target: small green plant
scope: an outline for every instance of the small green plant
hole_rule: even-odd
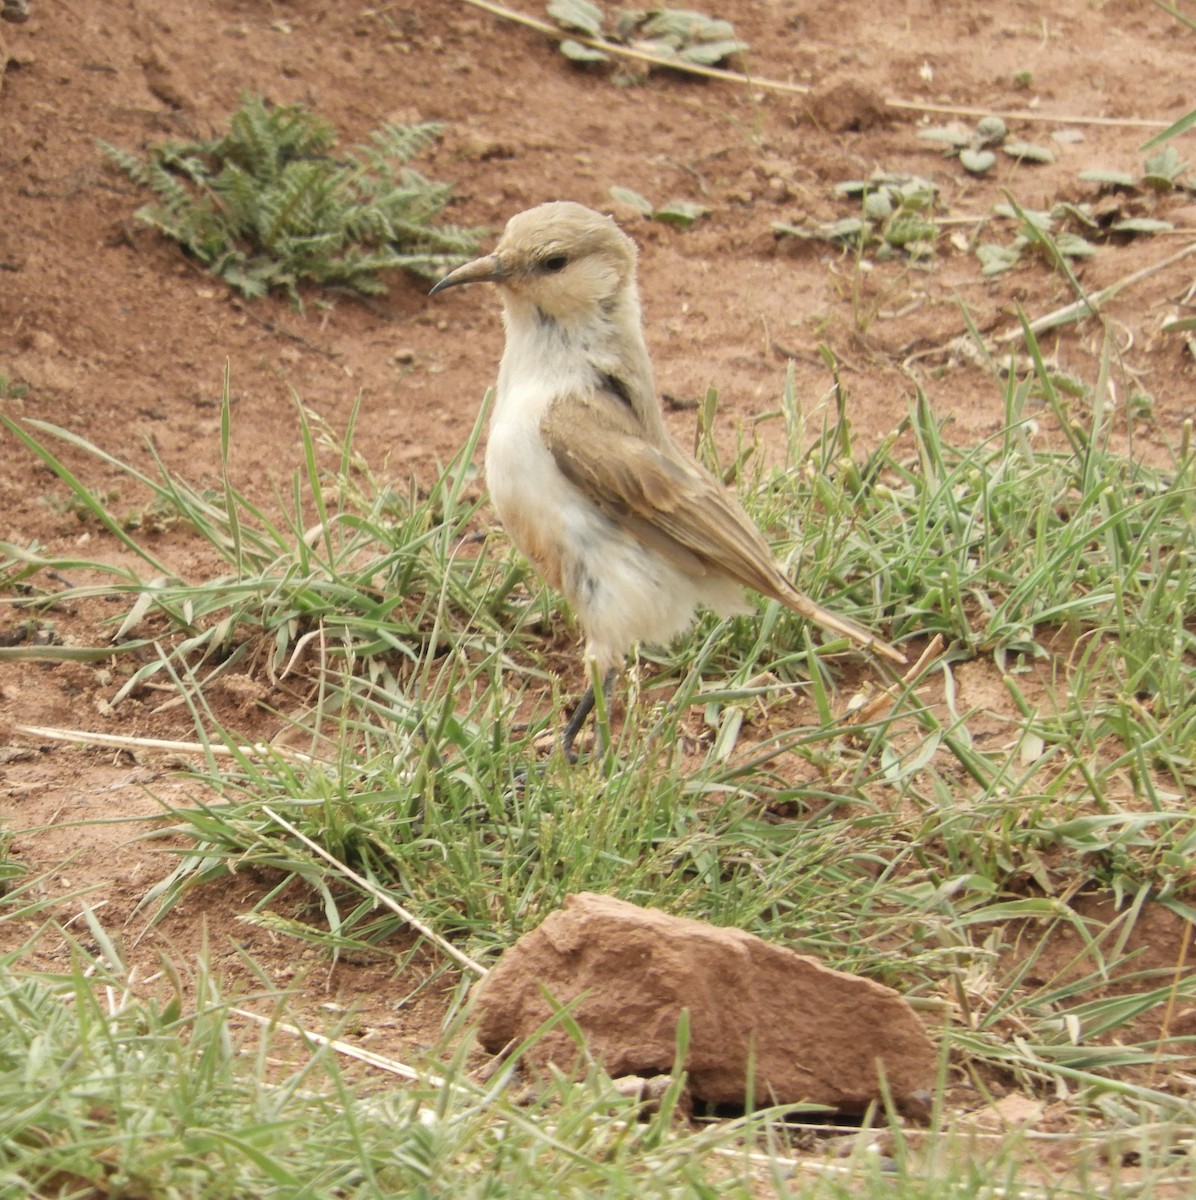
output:
[[[1146,157],[1144,163],[1143,182],[1145,186],[1157,191],[1170,191],[1182,185],[1182,177],[1192,164],[1181,159],[1177,151],[1172,146],[1168,146]]]
[[[1182,189],[1193,190],[1193,185],[1186,183],[1182,178],[1192,164],[1181,159],[1173,147],[1168,146],[1144,157],[1142,172],[1138,178],[1129,172],[1104,169],[1095,169],[1082,172],[1079,177],[1082,181],[1099,184],[1103,191],[1118,191],[1136,194],[1160,194]]]
[[[860,205],[859,214],[815,227],[794,226],[783,222],[774,222],[772,227],[777,234],[809,239],[820,239],[854,246],[864,250],[875,250],[879,259],[903,254],[916,260],[931,256],[939,232],[932,216],[938,189],[933,183],[920,177],[876,171],[868,180],[849,180],[836,185],[835,191],[838,196],[854,200]]]
[[[691,227],[695,222],[708,215],[710,211],[708,207],[682,199],[673,199],[657,207],[652,201],[630,189],[619,186],[613,186],[608,190],[612,199],[636,209],[647,218],[682,229]]]
[[[560,43],[560,50],[571,60],[581,63],[609,62],[612,55],[592,43],[605,43],[615,51],[624,47],[684,66],[710,67],[748,49],[747,44],[737,39],[732,23],[691,10],[659,8],[648,11],[626,10],[617,17],[613,31],[607,31],[605,15],[600,7],[589,0],[554,0],[546,6],[548,13],[562,29],[582,34],[588,42],[567,38]]]
[[[1054,153],[1047,148],[1022,140],[1010,139],[1007,125],[1001,117],[993,115],[981,118],[971,131],[957,124],[933,127],[920,131],[918,135],[923,140],[943,145],[945,157],[958,157],[961,165],[972,175],[985,175],[997,164],[996,149],[1000,148],[1005,153],[1021,162],[1044,164],[1054,162]]]
[[[436,138],[440,126],[387,124],[372,133],[368,141],[336,154],[337,134],[330,124],[301,106],[275,106],[257,95],[244,95],[224,135],[206,142],[169,142],[149,147],[146,159],[101,141],[101,148],[132,180],[153,192],[157,201],[138,210],[136,217],[176,241],[232,287],[252,298],[280,289],[298,306],[300,284],[343,285],[365,294],[385,293],[380,272],[401,268],[429,278],[466,259],[476,248],[482,231],[434,223],[450,197],[450,185],[429,180],[406,164]]]
[[[985,276],[1001,273],[1016,265],[1027,250],[1042,257],[1055,269],[1075,260],[1090,257],[1098,251],[1096,243],[1115,237],[1130,238],[1168,231],[1174,227],[1171,222],[1142,214],[1138,207],[1120,203],[1097,205],[1082,203],[1058,202],[1048,210],[1035,210],[1020,205],[1011,198],[994,206],[993,211],[997,217],[1018,222],[1018,231],[1011,243],[1005,244],[986,241],[978,243],[975,250]]]

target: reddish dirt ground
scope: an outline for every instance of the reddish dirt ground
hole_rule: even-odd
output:
[[[1097,197],[1078,172],[1097,167],[1140,173],[1143,140],[1196,106],[1193,34],[1155,6],[1121,0],[991,4],[926,0],[820,5],[807,0],[719,0],[717,10],[750,45],[751,86],[656,72],[631,87],[568,63],[546,36],[461,3],[421,0],[389,5],[292,0],[31,2],[28,22],[0,26],[9,59],[0,94],[0,371],[10,383],[0,409],[16,420],[49,420],[144,468],[154,452],[201,488],[218,479],[221,377],[228,363],[233,397],[233,482],[267,507],[301,461],[294,395],[340,431],[360,396],[359,450],[394,480],[430,478],[464,441],[502,350],[496,298],[485,289],[461,289],[429,302],[426,283],[397,276],[381,301],[307,292],[302,315],[281,299],[245,304],[131,215],[144,198],[96,150],[100,139],[131,149],[221,128],[243,89],[316,108],[352,143],[385,119],[443,121],[443,140],[417,166],[456,185],[450,220],[499,230],[509,215],[546,199],[571,198],[614,213],[639,243],[647,336],[678,439],[693,439],[693,403],[713,384],[721,390],[721,432],[777,404],[788,368],[814,420],[832,384],[820,344],[839,355],[856,435],[874,444],[904,418],[920,385],[959,443],[972,443],[1001,427],[1000,392],[989,375],[953,350],[966,306],[979,330],[994,340],[1017,328],[1018,306],[1033,319],[1075,299],[1066,278],[1029,258],[1006,275],[984,279],[967,243],[976,233],[1008,243],[1008,223],[980,224],[1006,189],[1030,208]],[[65,893],[87,884],[106,924],[117,929],[164,867],[135,824],[72,826],[73,819],[148,817],[186,789],[162,757],[64,746],[14,732],[15,725],[66,726],[151,737],[191,737],[185,709],[158,711],[152,698],[106,709],[113,685],[101,666],[21,663],[0,667],[0,809],[17,836],[14,853]],[[1161,462],[1194,409],[1194,360],[1181,337],[1160,330],[1165,318],[1192,312],[1193,258],[1154,271],[1110,301],[1116,436]],[[931,268],[857,258],[824,242],[777,237],[772,222],[800,225],[853,215],[833,186],[880,169],[918,174],[936,182],[947,226]],[[0,536],[56,556],[119,559],[120,549],[64,509],[65,489],[14,438],[0,436]],[[140,944],[148,964],[163,946],[192,961],[203,931],[218,948],[237,941],[282,979],[295,967],[295,946],[234,922],[257,887],[243,876],[219,897],[194,895]],[[332,1004],[352,1004],[388,1050],[434,1037],[443,1001],[431,993],[399,1014],[381,995],[391,964],[327,963],[316,950],[300,957]],[[1022,113],[1013,134],[1053,148],[1055,163],[1031,167],[1002,155],[992,175],[975,179],[916,134],[953,118],[896,103]],[[1171,220],[1179,233],[1107,242],[1076,270],[1089,292],[1166,261],[1192,243],[1196,206],[1183,189],[1142,201],[1142,211]],[[1094,380],[1104,335],[1091,320],[1043,337],[1044,350],[1060,368]],[[662,202],[679,197],[707,205],[710,214],[685,232],[646,219],[609,199],[614,185]],[[64,637],[94,645],[112,608],[97,600],[54,615]],[[231,690],[215,699],[219,716],[248,739],[273,732],[268,718]],[[183,534],[165,530],[150,542],[181,576],[199,578],[208,565]],[[64,458],[99,492],[128,486],[93,457],[67,450]]]

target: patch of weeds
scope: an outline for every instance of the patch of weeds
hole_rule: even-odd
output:
[[[119,489],[114,488],[95,493],[93,498],[104,505],[125,532],[160,533],[173,528],[180,520],[177,511],[160,497],[138,507],[131,507],[120,513],[114,511],[121,496]],[[47,494],[41,498],[43,504],[52,512],[60,516],[74,516],[79,524],[95,529],[102,527],[102,523],[97,519],[95,505],[72,492],[64,497]]]
[[[711,18],[695,11],[678,9],[624,10],[609,29],[604,11],[590,0],[554,0],[546,6],[548,13],[562,29],[582,34],[591,43],[607,44],[613,50],[626,48],[684,66],[711,67],[748,49],[748,45],[736,37],[733,25],[728,21]],[[597,46],[568,38],[560,43],[560,51],[573,61],[585,64],[610,62],[612,54]],[[625,61],[616,77],[616,82],[636,82],[647,73],[642,68],[638,74]]]
[[[1130,173],[1107,170],[1089,170],[1079,174],[1082,180],[1099,184],[1105,188],[1136,192],[1166,193],[1181,189],[1191,191],[1196,190],[1194,186],[1183,179],[1191,164],[1181,159],[1173,146],[1166,146],[1144,158],[1142,173],[1137,179]]]
[[[1017,232],[1009,244],[984,241],[977,244],[975,252],[981,264],[981,273],[987,276],[1002,273],[1017,265],[1025,253],[1036,253],[1045,259],[1052,268],[1058,268],[1070,260],[1092,256],[1096,251],[1095,245],[1073,228],[1077,220],[1084,224],[1082,213],[1073,205],[1056,205],[1050,212],[1025,208],[1011,200],[993,207],[996,216],[1017,222]]]
[[[96,526],[93,504],[81,502],[77,494],[70,492],[64,496],[48,493],[44,494],[39,498],[42,505],[57,517],[73,516],[81,525]],[[120,496],[119,490],[110,488],[93,493],[94,500],[108,507],[114,505]]]
[[[135,182],[153,192],[158,200],[137,210],[136,217],[178,243],[233,288],[252,298],[281,289],[299,306],[299,284],[343,285],[366,295],[386,292],[380,273],[401,268],[431,279],[475,252],[482,231],[435,223],[450,197],[450,185],[430,180],[406,164],[435,140],[440,126],[387,124],[372,133],[368,141],[337,153],[338,135],[329,123],[301,106],[275,106],[259,96],[245,94],[224,135],[205,142],[168,142],[149,147],[145,158],[101,141],[101,149]]]
[[[708,207],[682,199],[673,199],[658,207],[645,197],[630,189],[613,185],[609,190],[610,197],[617,202],[635,208],[646,218],[683,229],[688,228],[711,211]]]
[[[835,192],[838,197],[853,200],[859,204],[860,214],[817,226],[798,226],[776,221],[771,227],[779,235],[830,241],[874,252],[879,260],[903,255],[915,260],[927,259],[932,255],[939,231],[934,219],[937,188],[932,182],[917,176],[894,174],[879,171],[867,180],[849,180],[836,185]]]
[[[999,274],[1015,266],[1027,252],[1041,257],[1054,269],[1095,254],[1099,243],[1113,239],[1129,239],[1168,231],[1173,228],[1172,222],[1143,215],[1141,211],[1118,199],[1095,204],[1059,201],[1048,210],[1026,208],[1011,197],[993,207],[996,217],[1017,222],[1018,231],[1010,243],[979,242],[975,251],[985,275]]]
[[[1102,229],[1112,234],[1135,234],[1165,232],[1173,228],[1172,223],[1154,216],[1159,199],[1178,190],[1194,190],[1181,179],[1190,164],[1180,161],[1173,148],[1167,148],[1145,158],[1141,174],[1137,176],[1127,172],[1099,169],[1081,172],[1079,177],[1083,182],[1097,184],[1098,192],[1096,202],[1076,206]]]
[[[1000,149],[1007,155],[1021,162],[1044,164],[1054,162],[1054,154],[1050,149],[1027,141],[1009,138],[1009,132],[1004,120],[997,116],[982,117],[970,131],[959,124],[932,127],[919,131],[918,137],[925,141],[942,144],[945,157],[956,157],[967,171],[975,175],[986,175],[997,163],[996,149]]]
[[[1192,164],[1180,159],[1178,152],[1171,145],[1165,147],[1144,159],[1143,184],[1156,191],[1171,191],[1181,187],[1192,191],[1194,186],[1182,179]]]
[[[1118,192],[1141,194],[1149,187],[1156,191],[1171,190],[1178,182],[1178,175],[1167,172],[1164,163],[1154,163],[1153,168],[1147,165],[1150,160],[1144,162],[1142,174],[1136,175],[1132,172],[1103,168],[1091,169],[1080,172],[1079,179],[1085,182],[1098,184],[1102,192]],[[1171,159],[1176,157],[1173,148],[1168,147]],[[1161,159],[1161,152],[1152,159]]]

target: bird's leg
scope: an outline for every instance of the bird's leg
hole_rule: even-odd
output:
[[[578,756],[573,750],[573,743],[595,705],[596,697],[593,681],[572,714],[564,730],[561,743],[563,752],[567,760],[572,763],[577,761]],[[601,688],[605,700],[609,696],[617,674],[617,668],[611,667],[602,680]]]

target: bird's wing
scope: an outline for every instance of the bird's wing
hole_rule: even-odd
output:
[[[650,444],[631,406],[616,395],[599,392],[589,395],[564,395],[552,403],[541,424],[541,434],[560,471],[608,516],[682,569],[697,576],[718,572],[770,595],[778,588],[771,556],[754,526],[731,497],[708,474],[669,450]]]
[[[809,619],[900,662],[901,654],[861,627],[826,610],[794,587],[777,565],[770,548],[735,498],[704,470],[683,458],[674,448],[650,444],[629,402],[614,392],[599,391],[588,395],[568,394],[554,400],[541,423],[541,434],[560,471],[606,514],[654,551],[690,575],[720,574],[782,602]]]

